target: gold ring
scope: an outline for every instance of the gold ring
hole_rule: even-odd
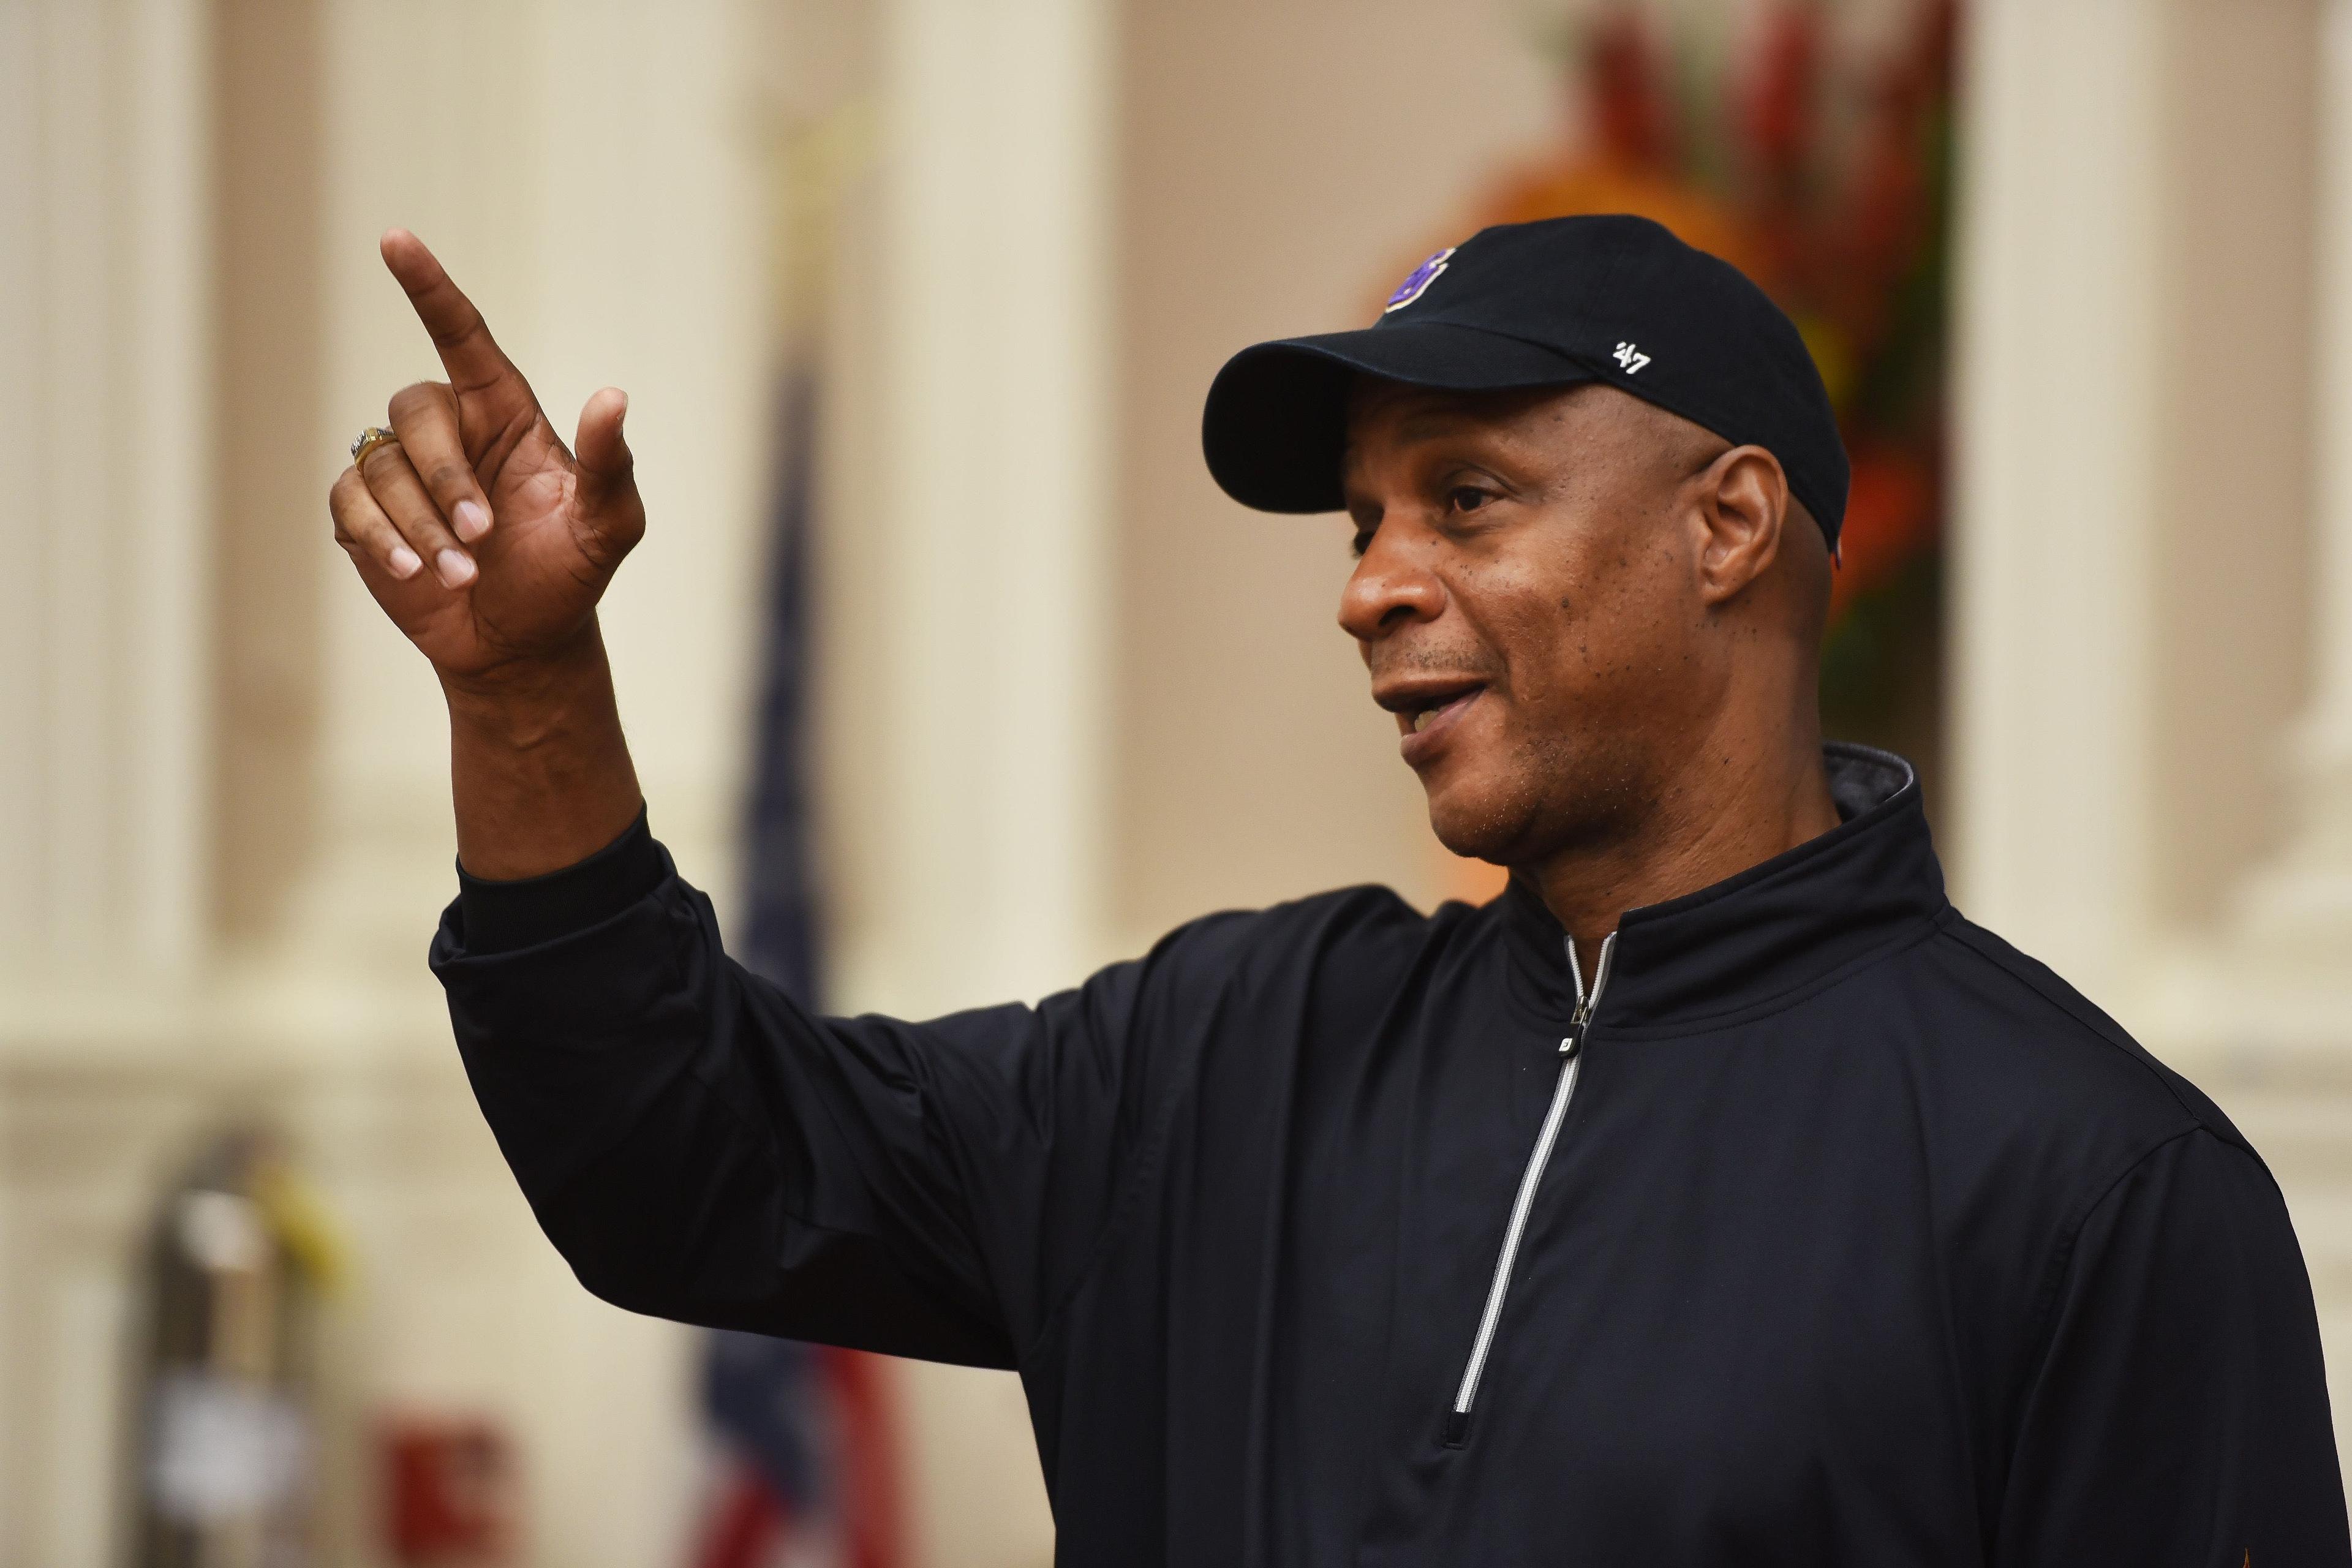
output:
[[[379,426],[368,426],[352,444],[350,449],[353,466],[363,473],[363,466],[367,457],[383,446],[398,446],[398,437],[392,430]]]

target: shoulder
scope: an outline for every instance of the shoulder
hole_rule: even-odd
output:
[[[2276,1181],[2249,1141],[2207,1095],[2146,1049],[2124,1027],[2046,965],[1955,912],[1906,962],[1920,1043],[1916,1081],[1958,1255],[1988,1269],[2001,1294],[2045,1329],[2059,1281],[2089,1242],[2117,1226],[2161,1226],[2181,1248],[2256,1245],[2300,1267]]]
[[[1315,1040],[1361,1034],[1409,982],[1435,937],[1465,911],[1458,905],[1427,917],[1390,889],[1364,885],[1251,910],[1227,910],[1199,917],[1168,932],[1141,955],[1099,970],[1076,990],[1045,999],[1040,1008],[1050,1030],[1061,1017],[1084,1019],[1087,1032],[1150,1064],[1136,1082],[1151,1095],[1196,1079],[1208,1061],[1247,1062],[1249,1073],[1276,1071]]]
[[[1454,902],[1425,915],[1390,888],[1368,885],[1342,889],[1257,910],[1223,911],[1201,917],[1171,931],[1141,956],[1097,973],[1078,993],[1087,1005],[1149,1029],[1220,1034],[1234,1026],[1262,1041],[1336,1028],[1368,1027],[1402,994],[1475,945],[1463,940],[1486,913]]]
[[[2060,1184],[2099,1190],[2161,1145],[2199,1131],[2259,1162],[2250,1143],[2215,1103],[2183,1076],[2155,1058],[2116,1021],[2044,964],[1954,912],[1914,960],[1927,970],[1925,1002],[1935,1021],[1925,1032],[1942,1068],[1937,1075],[1958,1114],[2011,1157],[2029,1159],[2047,1180],[2070,1175]]]
[[[1363,884],[1252,910],[1229,910],[1201,917],[1167,934],[1141,962],[1147,973],[1187,986],[1281,991],[1318,985],[1336,978],[1369,984],[1385,975],[1401,980],[1420,955],[1473,912],[1459,903],[1444,905],[1434,914],[1425,915],[1388,887]]]

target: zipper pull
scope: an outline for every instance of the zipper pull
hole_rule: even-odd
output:
[[[1589,987],[1584,981],[1573,936],[1564,938],[1566,953],[1577,991],[1577,998],[1567,1033],[1559,1042],[1559,1054],[1567,1061],[1572,1061],[1580,1054],[1593,1011],[1607,980],[1617,933],[1613,931],[1603,938],[1592,982]]]

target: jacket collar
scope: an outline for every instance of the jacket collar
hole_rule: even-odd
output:
[[[1710,887],[1623,915],[1596,1026],[1607,1033],[1674,1032],[1768,1010],[1869,956],[1915,937],[1948,906],[1914,769],[1893,753],[1834,742],[1823,747],[1831,787],[1842,818],[1840,826]],[[1497,904],[1509,953],[1510,985],[1516,998],[1550,1026],[1565,1024],[1576,1000],[1562,928],[1533,889],[1516,877]],[[1589,980],[1598,954],[1580,952]]]

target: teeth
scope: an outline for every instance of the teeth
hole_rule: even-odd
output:
[[[1436,709],[1423,709],[1415,712],[1412,721],[1412,729],[1415,733],[1421,732],[1433,721],[1440,710]]]

